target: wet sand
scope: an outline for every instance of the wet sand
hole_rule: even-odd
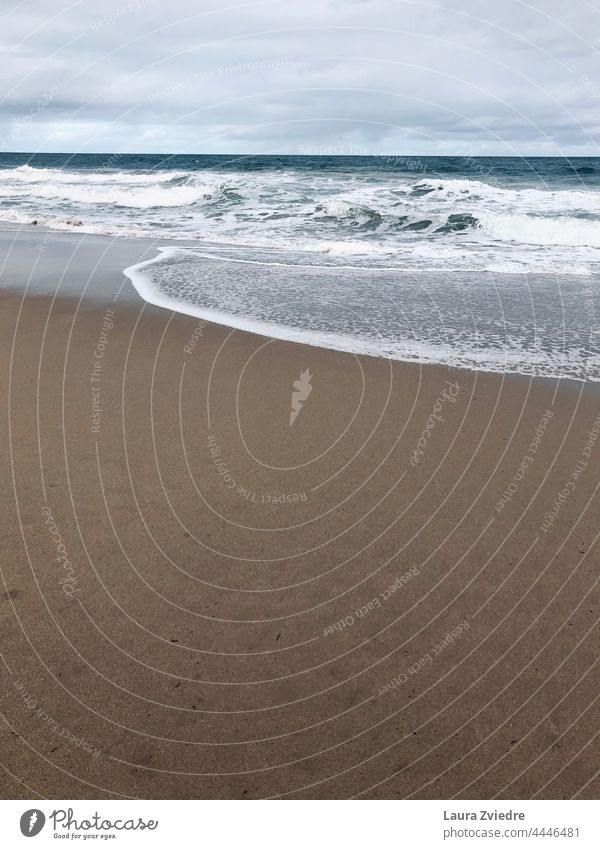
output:
[[[3,584],[0,588],[2,798],[472,798],[598,798],[598,522],[600,470],[600,398],[597,385],[475,373],[361,357],[267,339],[149,306],[139,299],[119,270],[152,254],[151,245],[114,243],[92,237],[52,236],[42,248],[40,232],[2,238],[1,315]]]

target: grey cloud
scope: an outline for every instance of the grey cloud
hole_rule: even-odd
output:
[[[599,137],[596,117],[600,103],[600,59],[592,40],[600,22],[600,14],[590,4],[548,0],[538,6],[516,0],[494,5],[485,0],[410,2],[386,0],[309,0],[295,5],[283,0],[223,4],[188,0],[107,0],[101,5],[33,0],[4,14],[0,32],[4,96],[0,113],[0,137],[8,150],[119,150],[135,136],[139,151],[186,152],[296,152],[302,145],[360,146],[384,153],[452,153],[452,143],[472,153],[596,154]]]

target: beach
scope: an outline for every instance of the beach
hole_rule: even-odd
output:
[[[0,612],[3,798],[367,799],[592,799],[598,797],[598,482],[600,478],[600,384],[530,377],[371,357],[264,337],[145,303],[122,274],[124,268],[152,258],[163,241],[93,236],[29,226],[1,231],[2,454],[4,546]]]

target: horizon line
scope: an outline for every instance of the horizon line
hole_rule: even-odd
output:
[[[217,156],[243,158],[258,157],[334,158],[410,159],[445,158],[468,159],[500,158],[513,159],[576,159],[580,158],[591,159],[600,159],[600,154],[558,154],[554,155],[548,154],[425,154],[394,153],[350,154],[335,153],[330,154],[322,153],[318,154],[296,153],[210,153],[140,152],[100,151],[0,151],[0,155],[29,156],[113,156],[117,157],[134,156],[159,156],[164,157],[187,156]]]

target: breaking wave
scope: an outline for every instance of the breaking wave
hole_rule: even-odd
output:
[[[600,270],[600,191],[598,187],[532,184],[523,177],[500,184],[491,173],[472,178],[419,176],[369,170],[368,166],[338,171],[294,167],[255,170],[183,169],[68,168],[35,168],[27,164],[0,170],[0,220],[38,223],[63,229],[71,226],[83,232],[193,240],[360,257],[376,264],[399,263],[422,270],[443,267],[448,271],[508,269],[528,273],[592,274]]]

